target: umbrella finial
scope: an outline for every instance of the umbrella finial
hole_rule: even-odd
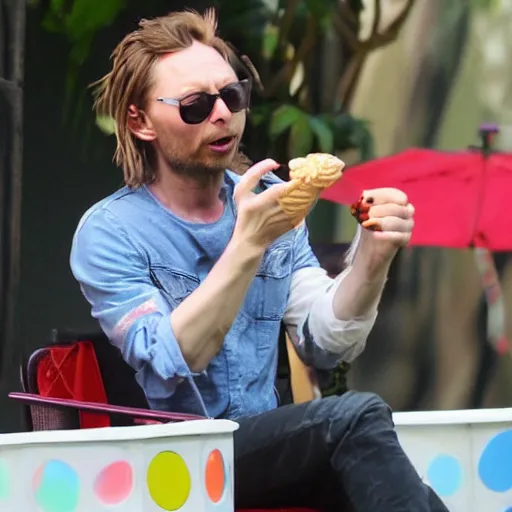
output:
[[[479,134],[482,141],[482,145],[481,149],[484,154],[487,155],[491,152],[493,139],[495,135],[499,134],[499,127],[497,124],[489,123],[482,123],[479,128]]]

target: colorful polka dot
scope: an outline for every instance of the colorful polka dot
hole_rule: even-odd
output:
[[[35,474],[33,482],[35,497],[37,502],[41,509],[41,512],[74,512],[78,504],[79,496],[79,481],[78,476],[75,470],[65,462],[58,460],[51,460],[42,465]]]
[[[0,500],[7,500],[10,495],[10,484],[9,471],[6,462],[0,458]]]
[[[99,500],[105,505],[118,505],[124,502],[129,497],[133,487],[133,471],[131,466],[128,462],[122,461],[117,461],[105,467],[98,475],[94,484],[94,491]]]
[[[441,497],[448,497],[453,495],[461,488],[463,477],[462,467],[460,463],[455,457],[448,455],[439,455],[433,459],[428,468],[427,472],[427,476],[431,486]]]
[[[208,496],[212,502],[217,503],[220,501],[224,493],[226,482],[226,470],[222,454],[218,449],[216,449],[210,453],[207,459],[205,471],[205,484]]]
[[[147,475],[147,482],[149,493],[154,502],[165,511],[174,511],[179,509],[187,502],[191,487],[191,479],[189,471],[185,462],[181,456],[173,452],[161,452],[153,458],[148,468]]]
[[[488,443],[481,454],[478,466],[478,474],[483,484],[492,491],[497,492],[505,492],[512,489],[512,430],[508,430],[493,437]]]

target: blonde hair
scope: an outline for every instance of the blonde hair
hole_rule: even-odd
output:
[[[229,44],[216,35],[217,21],[214,9],[207,9],[203,16],[192,10],[170,13],[169,15],[141,21],[138,29],[128,35],[120,42],[111,55],[113,63],[111,71],[93,85],[95,97],[94,109],[98,115],[108,117],[114,121],[117,144],[114,156],[115,163],[123,169],[125,185],[135,188],[155,180],[155,173],[151,160],[151,148],[149,144],[137,138],[128,128],[129,105],[134,105],[140,108],[144,107],[151,84],[152,69],[161,55],[185,49],[191,46],[196,41],[215,48],[228,62],[233,63],[234,54]]]

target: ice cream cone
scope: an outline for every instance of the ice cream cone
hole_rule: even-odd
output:
[[[301,158],[297,158],[290,160],[289,164],[290,172],[290,180],[298,180],[300,184],[282,197],[279,201],[281,207],[289,216],[294,226],[298,226],[305,218],[317,200],[321,192],[336,182],[342,175],[342,171],[345,165],[342,161],[333,155],[320,153],[313,153]]]

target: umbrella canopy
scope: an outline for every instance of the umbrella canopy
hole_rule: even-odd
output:
[[[320,198],[346,205],[346,186],[352,190],[355,184],[362,190],[384,187],[394,187],[404,191],[415,208],[415,225],[410,244],[418,246],[432,246],[458,248],[469,247],[483,247],[495,251],[507,251],[512,249],[512,209],[505,207],[512,197],[512,153],[488,153],[473,150],[450,152],[416,148],[412,148],[399,153],[348,168],[340,180],[322,193]]]

